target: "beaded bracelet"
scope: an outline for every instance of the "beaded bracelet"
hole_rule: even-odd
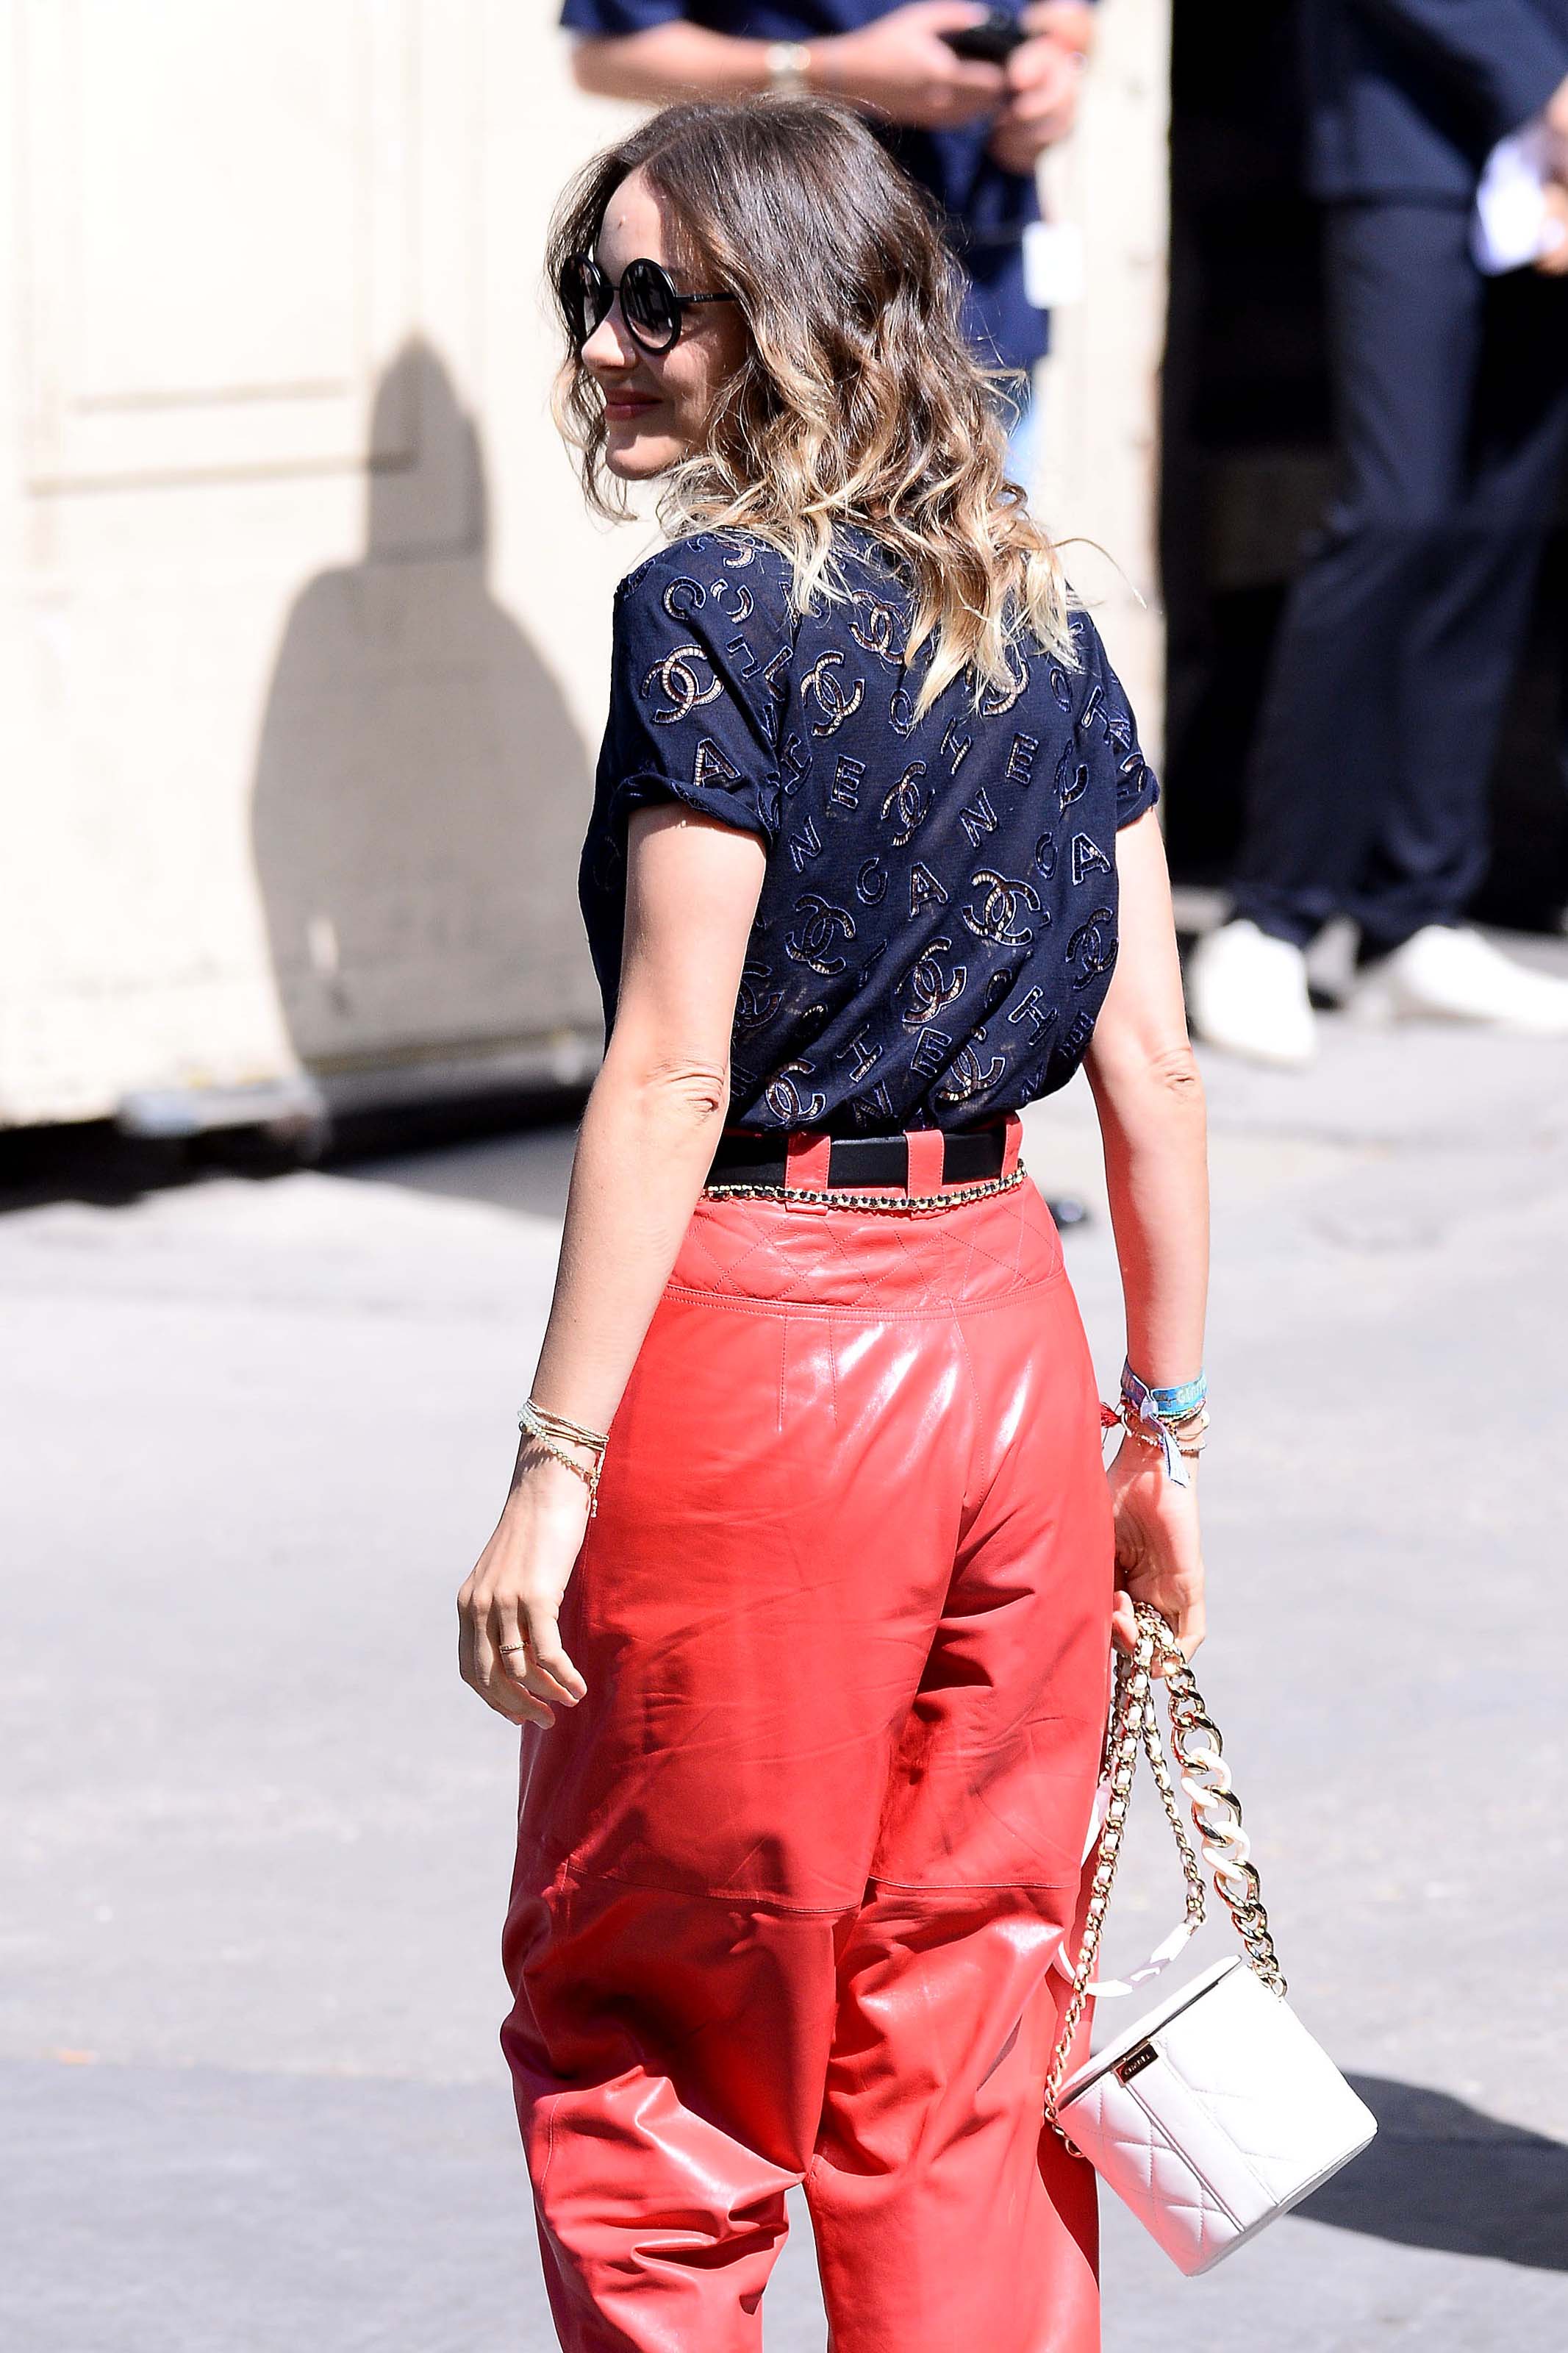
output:
[[[524,1409],[533,1422],[542,1431],[556,1438],[584,1445],[602,1454],[608,1445],[608,1437],[542,1407],[530,1396]]]
[[[1167,1456],[1169,1440],[1174,1439],[1177,1456],[1185,1461],[1195,1460],[1205,1450],[1208,1422],[1206,1414],[1194,1419],[1192,1426],[1184,1425],[1158,1437],[1152,1434],[1123,1409],[1101,1406],[1102,1430],[1119,1429],[1140,1446]],[[1185,1474],[1173,1473],[1177,1483],[1187,1483]]]
[[[583,1481],[589,1492],[589,1516],[596,1514],[598,1488],[608,1437],[541,1408],[530,1397],[518,1414],[519,1428],[532,1439],[543,1453],[565,1466]],[[565,1450],[569,1443],[587,1448],[595,1455],[591,1465],[584,1465]]]

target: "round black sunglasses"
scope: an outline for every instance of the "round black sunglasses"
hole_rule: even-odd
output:
[[[662,355],[673,348],[682,332],[685,311],[693,306],[737,300],[731,292],[680,294],[661,265],[649,259],[637,259],[626,265],[617,286],[588,254],[570,257],[561,270],[558,291],[574,342],[579,352],[610,311],[618,296],[627,332],[650,355]]]

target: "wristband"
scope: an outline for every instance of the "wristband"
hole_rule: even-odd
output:
[[[1161,1388],[1146,1384],[1132,1371],[1129,1362],[1124,1362],[1121,1377],[1121,1393],[1141,1409],[1147,1399],[1161,1421],[1182,1421],[1200,1410],[1207,1400],[1206,1374],[1201,1369],[1193,1381]]]
[[[1182,1426],[1204,1413],[1207,1395],[1206,1378],[1203,1372],[1188,1383],[1153,1389],[1133,1372],[1129,1363],[1124,1363],[1121,1382],[1122,1417],[1128,1427],[1161,1449],[1167,1474],[1175,1485],[1187,1486],[1190,1482],[1181,1444]]]

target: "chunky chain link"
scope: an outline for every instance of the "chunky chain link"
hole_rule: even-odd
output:
[[[1003,1193],[1024,1182],[1026,1172],[1021,1161],[1008,1176],[950,1188],[939,1194],[916,1197],[854,1192],[847,1190],[816,1190],[769,1184],[717,1184],[703,1187],[703,1198],[767,1198],[799,1206],[822,1207],[900,1214],[930,1214]]]
[[[1229,1912],[1251,1968],[1269,1989],[1283,1997],[1287,1989],[1268,1925],[1258,1872],[1250,1861],[1240,1801],[1235,1794],[1220,1734],[1209,1715],[1190,1669],[1161,1620],[1157,1620],[1163,1646],[1172,1744],[1213,1883]]]
[[[1070,2151],[1074,2146],[1057,2120],[1056,2105],[1088,2002],[1111,1888],[1117,1871],[1140,1746],[1147,1758],[1178,1848],[1186,1885],[1186,1918],[1195,1928],[1205,1917],[1205,1893],[1198,1859],[1184,1825],[1164,1754],[1152,1686],[1155,1659],[1163,1666],[1172,1745],[1205,1861],[1240,1936],[1249,1966],[1269,1989],[1283,1998],[1286,1989],[1269,1928],[1218,1728],[1213,1723],[1191,1671],[1163,1617],[1142,1603],[1135,1609],[1140,1639],[1133,1653],[1119,1653],[1107,1751],[1110,1798],[1091,1880],[1082,1943],[1046,2086],[1045,2119]]]

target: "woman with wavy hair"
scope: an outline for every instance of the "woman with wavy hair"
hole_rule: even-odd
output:
[[[1189,1653],[1202,1635],[1202,1576],[1190,1460],[1199,1443],[1206,1222],[1202,1100],[1186,1039],[1153,782],[1098,637],[1005,469],[997,396],[963,343],[956,276],[925,205],[856,117],[816,100],[676,107],[595,160],[563,201],[550,255],[568,347],[557,409],[599,508],[657,479],[668,543],[622,581],[615,604],[610,712],[579,881],[608,1039],[577,1144],[556,1290],[501,1521],[458,1598],[463,1675],[523,1736],[518,1855],[504,1949],[515,2000],[505,2031],[557,2329],[565,2347],[723,2353],[760,2344],[759,2299],[785,2230],[785,2192],[805,2184],[836,2353],[1086,2353],[1099,2341],[1093,2176],[1042,2125],[1042,2092],[1075,1951],[1114,1630],[1128,1638],[1133,1598],[1163,1609]],[[1099,1107],[1126,1307],[1125,1440],[1106,1477],[1094,1374],[1050,1217],[1018,1161],[1019,1112],[1084,1064]]]

